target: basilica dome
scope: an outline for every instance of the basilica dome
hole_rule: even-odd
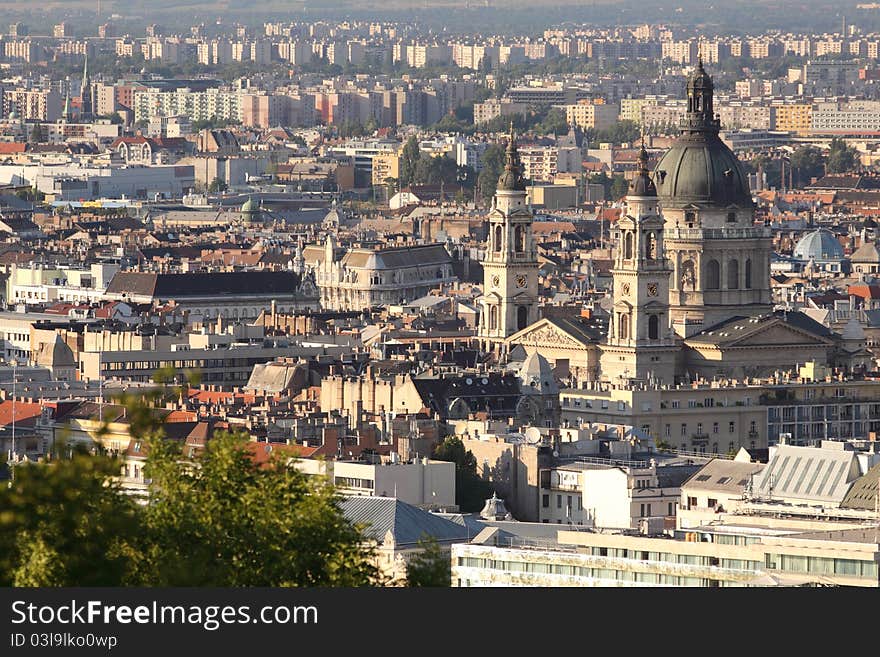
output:
[[[679,208],[691,205],[721,207],[752,207],[752,199],[745,170],[736,156],[719,137],[720,124],[713,111],[713,83],[700,62],[687,82],[688,110],[683,123],[681,135],[656,165],[654,178],[661,205],[668,208]]]

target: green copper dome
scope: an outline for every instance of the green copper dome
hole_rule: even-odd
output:
[[[735,154],[719,138],[720,124],[713,111],[713,83],[700,62],[687,83],[688,110],[682,125],[681,135],[657,164],[654,178],[662,207],[681,207],[689,205],[729,206],[750,207],[752,202],[746,173]]]
[[[246,202],[241,206],[241,212],[255,214],[260,212],[260,208],[258,203],[250,196]]]

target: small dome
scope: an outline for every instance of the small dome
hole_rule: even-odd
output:
[[[646,197],[657,197],[657,191],[648,168],[648,155],[643,145],[639,154],[639,169],[628,188],[628,195]]]
[[[503,500],[498,498],[496,493],[493,492],[492,498],[488,499],[480,513],[480,517],[486,520],[511,520],[512,516],[507,510]]]
[[[824,228],[820,228],[804,235],[798,242],[793,253],[794,258],[803,261],[813,260],[819,262],[842,260],[845,256],[843,248],[832,232]]]
[[[260,209],[259,204],[250,196],[247,201],[241,206],[241,213],[259,213]]]

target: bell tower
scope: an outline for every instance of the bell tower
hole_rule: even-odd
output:
[[[533,213],[527,201],[521,163],[511,124],[511,132],[505,155],[505,168],[499,179],[492,207],[488,217],[489,231],[486,256],[483,263],[484,273],[483,297],[479,300],[482,308],[479,332],[486,351],[501,346],[507,337],[538,320],[537,291],[537,274],[538,266],[533,234]]]
[[[626,211],[614,229],[617,245],[613,269],[613,305],[606,344],[602,346],[601,369],[603,378],[611,381],[653,378],[662,383],[673,383],[680,348],[671,327],[669,304],[669,282],[672,269],[665,255],[664,238],[664,220],[659,211],[657,192],[648,169],[648,155],[643,146],[639,155],[639,170],[629,187],[626,199]]]

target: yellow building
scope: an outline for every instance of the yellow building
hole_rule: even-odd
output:
[[[372,185],[376,186],[380,185],[384,185],[387,178],[391,178],[398,179],[400,174],[400,154],[394,150],[390,152],[382,152],[375,155],[372,160]]]
[[[582,100],[575,104],[564,105],[568,126],[575,126],[585,129],[606,129],[612,126],[617,120],[618,111],[615,105],[606,104],[600,99]]]
[[[799,134],[807,134],[811,131],[812,125],[812,106],[808,104],[789,104],[776,106],[775,119],[775,130],[793,132]]]

